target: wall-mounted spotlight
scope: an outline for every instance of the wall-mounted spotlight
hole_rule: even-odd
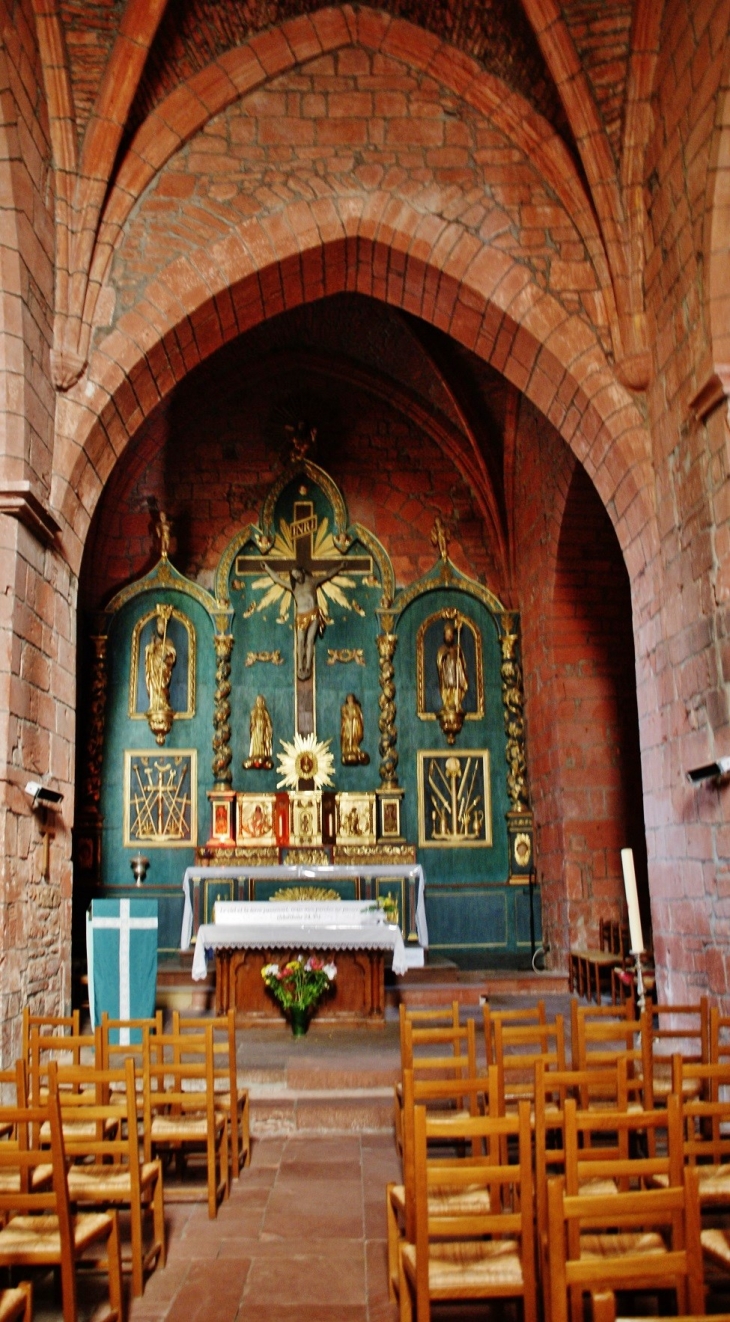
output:
[[[64,800],[61,792],[53,790],[39,782],[29,781],[25,786],[25,792],[32,800],[32,808],[41,807],[46,808],[55,807]]]
[[[31,811],[38,812],[40,820],[39,828],[43,841],[41,868],[41,876],[47,880],[50,872],[50,843],[55,834],[49,823],[48,816],[49,809],[55,811],[63,801],[63,794],[59,791],[53,790],[39,782],[30,781],[25,784],[25,792],[31,800]]]
[[[693,770],[690,770],[687,774],[687,779],[692,783],[696,783],[708,779],[730,776],[730,757],[722,757],[716,761]]]

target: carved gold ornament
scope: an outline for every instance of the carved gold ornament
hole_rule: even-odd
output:
[[[514,853],[515,861],[519,867],[523,868],[527,867],[531,860],[532,848],[531,839],[528,833],[520,832],[515,836],[514,843]]]
[[[279,649],[271,651],[249,651],[246,656],[245,663],[245,667],[250,667],[258,662],[263,663],[270,663],[277,666],[284,665],[284,660]]]
[[[316,790],[333,785],[334,759],[330,749],[331,740],[319,741],[313,733],[303,736],[297,731],[291,744],[280,739],[284,752],[278,753],[278,771],[282,778],[277,783],[277,788],[299,789],[299,780],[312,781]]]
[[[313,886],[295,886],[277,891],[270,897],[271,901],[278,902],[301,901],[341,901],[341,896],[336,890]]]
[[[347,664],[353,662],[364,667],[366,663],[363,649],[328,649],[327,658],[327,665],[333,665],[337,663]]]

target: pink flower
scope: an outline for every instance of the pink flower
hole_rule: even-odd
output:
[[[318,972],[323,970],[324,966],[323,961],[319,958],[313,955],[309,957],[305,966],[306,971],[311,971]]]

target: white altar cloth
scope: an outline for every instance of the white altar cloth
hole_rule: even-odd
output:
[[[203,980],[207,973],[206,955],[218,948],[261,948],[294,947],[303,951],[314,949],[390,949],[393,953],[393,971],[400,976],[407,971],[408,963],[400,927],[386,922],[382,911],[374,911],[372,901],[309,902],[299,901],[288,903],[218,901],[214,910],[216,922],[198,927],[192,970],[193,980]]]
[[[421,864],[345,865],[298,865],[203,867],[190,867],[186,869],[183,880],[184,906],[181,936],[181,950],[188,951],[193,935],[193,911],[191,893],[191,881],[197,879],[215,880],[241,878],[250,878],[258,880],[297,881],[304,883],[324,884],[330,880],[349,878],[415,878],[417,883],[416,910],[416,930],[420,946],[426,950],[429,944],[424,895],[425,879]],[[331,901],[339,905],[360,902]]]

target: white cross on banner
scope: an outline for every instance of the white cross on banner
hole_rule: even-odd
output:
[[[154,1014],[156,994],[158,913],[156,900],[128,899],[116,900],[94,900],[87,916],[87,954],[90,1010],[93,1026],[99,1025],[103,1011],[118,1019],[147,1018]],[[121,1044],[128,1045],[132,1039],[129,1028],[121,1028],[118,1039]]]

